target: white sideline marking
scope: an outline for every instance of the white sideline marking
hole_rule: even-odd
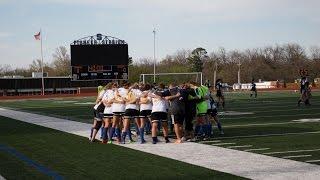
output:
[[[262,153],[266,155],[281,154],[291,153],[300,152],[309,152],[320,151],[320,149],[311,149],[307,150],[300,150],[288,151],[284,151],[274,152]]]
[[[0,175],[0,180],[6,180],[4,177]]]
[[[156,145],[149,143],[141,145],[142,144],[126,144],[121,146],[153,154],[199,166],[214,170],[232,174],[251,179],[269,179],[276,180],[281,179],[285,180],[290,179],[311,179],[318,180],[320,176],[320,166],[313,164],[274,157],[258,154],[230,149],[214,146],[190,142],[190,143],[175,144],[173,143],[160,143]],[[22,112],[0,108],[0,115],[25,122],[42,126],[85,137],[87,138],[92,124],[78,122],[35,114]]]
[[[92,102],[78,102],[80,103],[75,103],[73,104],[82,105],[92,105],[96,103]]]
[[[223,112],[218,112],[218,115],[226,115],[231,116],[242,115],[246,115],[255,114],[252,112],[246,112],[232,111],[225,111]]]
[[[249,149],[243,150],[247,152],[256,151],[262,151],[271,149],[269,148],[258,148],[256,149]]]
[[[255,135],[250,135],[238,136],[222,137],[218,139],[226,139],[241,138],[245,138],[258,137],[262,137],[277,136],[293,135],[308,134],[316,134],[320,133],[320,131],[313,131],[309,132],[305,132],[289,133],[281,133],[283,134],[279,133],[271,134]]]
[[[219,146],[228,145],[237,144],[235,143],[215,143],[217,144],[212,144],[210,145]]]
[[[312,119],[306,119],[292,120],[295,122],[320,122],[320,118],[316,118]]]
[[[290,158],[294,158],[305,157],[309,157],[313,155],[295,155],[293,156],[284,156],[281,158],[287,158],[285,159]]]
[[[223,128],[236,127],[245,127],[256,126],[260,126],[275,125],[290,124],[301,124],[306,122],[284,122],[282,123],[261,123],[247,124],[233,125],[229,125],[225,126],[224,124]]]
[[[202,144],[213,143],[218,143],[222,141],[220,140],[213,140],[211,141],[206,141],[198,142]]]
[[[320,162],[320,160],[307,160],[309,161],[304,161],[308,163],[315,162]]]
[[[248,147],[252,147],[252,145],[241,145],[237,146],[229,146],[225,148],[239,148]]]
[[[262,118],[274,117],[274,114],[273,116],[271,115],[263,115],[259,116],[253,116],[245,117],[247,116],[233,117],[224,117],[220,119],[245,119],[243,118],[247,119],[251,119]],[[285,117],[300,116],[305,116],[320,115],[320,113],[312,113],[314,114],[307,113],[309,114],[289,114],[277,115],[277,117]]]
[[[75,103],[79,101],[77,101],[69,100],[71,101],[52,101],[55,103]]]

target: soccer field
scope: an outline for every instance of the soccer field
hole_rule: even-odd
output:
[[[189,179],[245,179],[239,177],[220,172],[215,171],[174,160],[138,151],[115,145],[109,145],[98,143],[91,143],[85,138],[55,130],[34,125],[8,118],[0,116],[0,174],[8,179],[174,179],[178,178]]]
[[[288,91],[286,92],[261,92],[256,100],[249,98],[249,94],[245,92],[239,93],[226,93],[226,111],[220,112],[219,116],[223,124],[225,134],[220,136],[215,129],[215,138],[205,142],[199,142],[217,146],[257,153],[311,163],[320,164],[320,143],[318,140],[320,137],[320,100],[320,92],[313,92],[313,96],[310,108],[303,105],[299,108],[296,103],[299,96],[298,92]],[[40,100],[32,100],[4,101],[0,103],[0,106],[8,107],[25,111],[66,118],[71,120],[92,123],[92,113],[91,109],[94,98],[89,96],[88,98],[64,98]]]

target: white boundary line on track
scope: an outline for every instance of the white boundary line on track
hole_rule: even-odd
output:
[[[195,165],[218,171],[224,172],[251,179],[261,179],[259,180],[270,179],[274,180],[281,179],[299,179],[296,177],[302,177],[309,180],[312,179],[318,180],[320,176],[320,166],[303,162],[294,161],[289,159],[284,159],[253,153],[220,147],[190,142],[190,143],[175,144],[173,143],[160,143],[156,145],[150,143],[142,144],[125,144],[120,146],[140,151],[157,155]],[[45,127],[50,128],[77,135],[87,138],[91,127],[91,124],[84,123],[57,118],[35,114],[16,111],[0,108],[0,115],[25,122]]]
[[[223,126],[223,128],[236,127],[244,127],[257,126],[261,126],[276,125],[291,124],[295,124],[310,123],[320,123],[318,122],[292,122],[288,121],[290,122],[276,123],[261,123],[253,124],[233,125],[229,125]]]
[[[254,145],[241,145],[237,146],[229,146],[225,148],[241,148],[248,147],[252,147]]]
[[[310,157],[313,155],[295,155],[291,156],[284,156],[280,158],[283,158],[287,159],[290,158],[295,158],[306,157]]]
[[[269,148],[258,148],[256,149],[249,149],[243,150],[247,152],[256,151],[262,151],[271,149]]]
[[[291,153],[302,152],[309,152],[320,151],[320,149],[308,149],[306,150],[300,150],[286,151],[272,152],[264,153],[262,153],[266,155],[281,154]]]

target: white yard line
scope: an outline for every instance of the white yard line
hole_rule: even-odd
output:
[[[293,153],[300,152],[309,152],[320,151],[320,149],[308,149],[306,150],[300,150],[286,151],[272,152],[264,153],[262,153],[266,155],[281,154]]]
[[[211,141],[206,141],[198,142],[202,144],[213,143],[218,143],[222,141],[220,140],[213,140]]]
[[[285,159],[291,158],[295,158],[306,157],[310,157],[313,155],[295,155],[291,156],[284,156],[281,158],[287,158]]]
[[[252,145],[241,145],[237,146],[229,146],[225,148],[241,148],[248,147],[252,147]]]
[[[263,115],[259,116],[248,116],[232,117],[224,117],[220,119],[250,119],[263,118],[274,117],[274,115]],[[309,116],[320,115],[320,113],[309,113],[307,114],[289,114],[277,115],[277,117],[285,117],[300,116]]]
[[[217,138],[220,139],[227,139],[242,138],[260,137],[264,137],[277,136],[294,135],[312,134],[319,134],[320,132],[320,131],[311,131],[309,132],[305,132],[289,133],[279,133],[271,134],[255,135],[249,135],[237,136],[223,137]]]
[[[263,151],[271,149],[269,148],[258,148],[256,149],[249,149],[243,150],[247,152],[256,151]]]
[[[264,155],[241,151],[214,146],[196,143],[184,143],[180,144],[168,143],[170,144],[161,143],[154,145],[150,143],[145,144],[126,144],[121,146],[173,159],[195,165],[210,169],[232,174],[251,179],[270,179],[274,180],[281,179],[319,179],[320,175],[320,166],[313,164],[278,158]],[[89,124],[83,123],[57,118],[34,114],[4,109],[0,107],[0,115],[11,118],[30,123],[86,137],[88,136],[91,125]]]
[[[212,144],[210,145],[219,146],[228,145],[237,144],[235,143],[215,143],[217,144]]]
[[[262,123],[252,124],[248,124],[232,125],[224,125],[223,128],[236,127],[244,127],[257,126],[261,126],[276,125],[291,124],[296,124],[307,123],[305,122],[284,122],[280,123]]]
[[[315,162],[320,162],[320,160],[307,160],[309,161],[304,161],[308,163]]]

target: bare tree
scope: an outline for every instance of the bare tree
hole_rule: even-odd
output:
[[[61,46],[57,48],[56,49],[53,55],[53,67],[57,76],[67,76],[71,74],[70,71],[71,61],[70,56],[67,51],[66,47],[62,46]]]

